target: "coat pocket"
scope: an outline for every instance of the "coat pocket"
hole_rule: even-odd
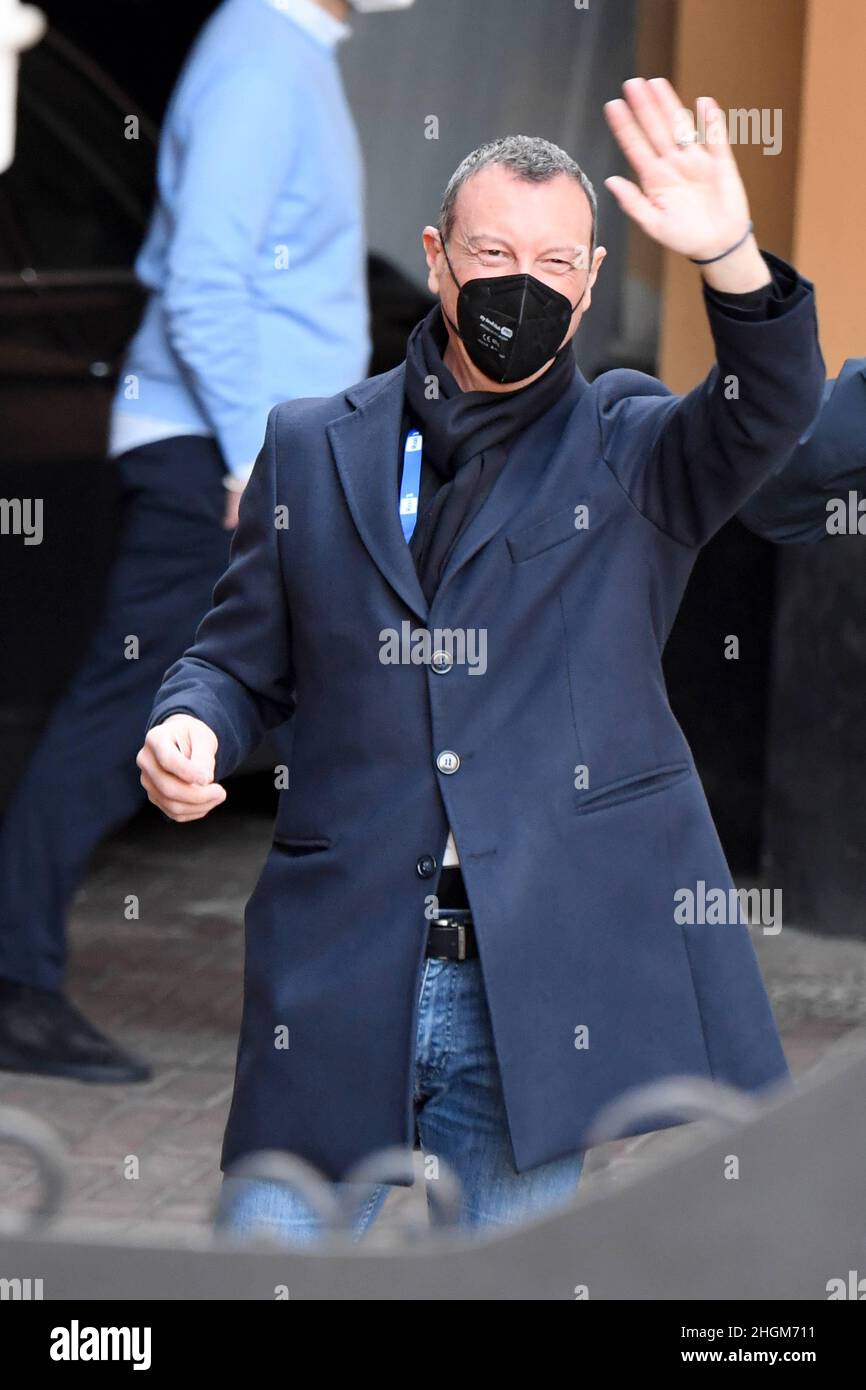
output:
[[[576,538],[582,534],[577,524],[579,520],[576,505],[563,509],[545,519],[506,537],[508,547],[513,563],[520,563],[544,552],[562,543]]]
[[[280,832],[275,832],[272,841],[273,848],[290,857],[302,857],[328,850],[332,843],[330,839],[323,837],[300,837],[288,835]]]
[[[595,788],[575,792],[575,810],[579,813],[588,813],[609,808],[668,789],[692,775],[693,769],[689,762],[681,761],[660,766],[648,771],[624,777]]]

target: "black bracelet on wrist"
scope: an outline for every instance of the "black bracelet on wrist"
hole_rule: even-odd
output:
[[[688,259],[693,263],[697,265],[706,265],[714,263],[726,257],[743,245],[753,231],[753,222],[750,220],[748,227],[744,235],[733,245],[718,255],[710,258],[700,259],[689,257]]]

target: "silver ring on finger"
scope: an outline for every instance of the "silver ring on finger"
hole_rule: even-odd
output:
[[[676,147],[680,149],[686,149],[698,142],[699,136],[692,111],[684,105],[678,111],[674,120],[672,134]]]

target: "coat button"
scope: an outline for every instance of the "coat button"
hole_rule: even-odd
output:
[[[460,765],[460,758],[456,753],[450,750],[444,750],[437,756],[436,763],[438,770],[444,774],[449,775],[455,773],[458,769]]]
[[[434,672],[438,674],[443,674],[449,672],[453,666],[453,659],[450,653],[445,650],[438,650],[432,654],[431,661],[431,665]]]
[[[437,866],[437,861],[435,857],[431,855],[423,855],[418,858],[416,865],[416,870],[419,877],[423,879],[431,878],[435,873]]]

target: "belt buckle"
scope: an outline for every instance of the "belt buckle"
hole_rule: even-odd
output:
[[[466,950],[467,943],[466,924],[459,920],[447,916],[436,919],[437,925],[456,930],[457,936],[457,957],[439,957],[446,959],[455,959],[460,962],[464,961],[468,958]]]

